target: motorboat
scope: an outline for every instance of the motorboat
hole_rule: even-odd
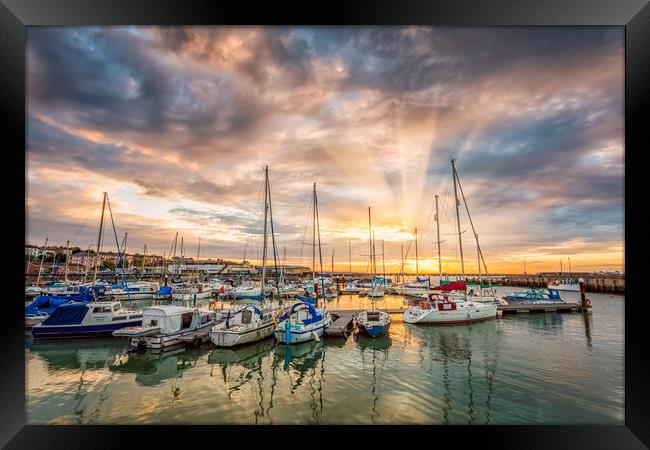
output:
[[[371,337],[377,337],[382,336],[388,333],[391,323],[391,319],[389,314],[383,311],[377,310],[368,310],[358,313],[355,317],[360,332]]]
[[[403,314],[404,322],[415,324],[438,324],[442,325],[465,324],[479,322],[487,320],[495,319],[497,315],[497,305],[494,303],[487,303],[474,301],[470,299],[452,299],[446,295],[440,300],[433,298],[430,300],[424,300],[416,303],[405,310]]]
[[[246,284],[236,287],[231,293],[234,298],[240,300],[253,300],[262,301],[264,297],[262,294],[262,290],[261,287],[250,284]]]
[[[25,327],[30,328],[46,319],[51,314],[62,304],[73,302],[88,303],[95,301],[94,293],[82,287],[78,295],[65,295],[63,296],[42,294],[25,306]]]
[[[504,296],[504,299],[509,303],[564,303],[559,293],[558,289],[527,289],[529,290],[520,291]]]
[[[157,351],[186,342],[188,336],[196,336],[199,340],[199,335],[207,334],[215,322],[215,311],[200,311],[196,308],[172,305],[161,305],[143,308],[141,326],[135,326],[114,331],[113,336],[130,338],[132,349],[143,348]]]
[[[159,291],[160,287],[159,283],[155,282],[139,282],[128,283],[127,285],[121,284],[116,284],[106,291],[106,296],[116,300],[152,299],[157,292]]]
[[[68,302],[59,306],[44,320],[39,324],[34,325],[32,332],[34,339],[57,339],[98,337],[109,336],[117,330],[142,324],[142,313],[137,311],[122,309],[121,302],[112,302]]]
[[[192,283],[179,287],[175,287],[172,292],[172,300],[185,301],[193,300],[198,299],[207,299],[212,297],[213,289],[209,283]]]
[[[384,296],[384,291],[381,284],[373,284],[368,290],[367,294],[369,298],[383,298]]]
[[[553,289],[561,291],[565,291],[580,292],[580,287],[579,283],[574,280],[570,279],[562,279],[560,280],[556,280],[551,282],[546,286],[550,289]]]
[[[290,309],[275,320],[276,324],[273,332],[275,337],[280,343],[289,344],[294,344],[314,340],[320,340],[325,328],[330,324],[332,320],[330,312],[321,308],[315,308],[311,303],[301,302],[295,302]]]
[[[213,326],[209,333],[211,341],[218,347],[230,347],[255,342],[269,337],[273,334],[274,324],[272,311],[267,309],[263,310],[254,305],[250,304],[237,309],[233,311],[229,310],[225,312],[225,319],[219,323]]]
[[[30,286],[25,286],[25,296],[28,297],[35,297],[41,294],[42,292],[42,288],[34,285]]]

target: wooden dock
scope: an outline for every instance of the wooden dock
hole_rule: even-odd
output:
[[[584,309],[580,303],[563,303],[561,304],[522,304],[500,305],[497,308],[498,311],[502,311],[503,314],[524,313],[547,312],[555,312],[559,313],[564,312],[580,312]]]
[[[325,329],[325,334],[329,336],[346,336],[353,333],[356,327],[355,316],[357,311],[340,311],[331,313],[333,320],[331,324]]]

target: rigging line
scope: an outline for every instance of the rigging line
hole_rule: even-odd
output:
[[[276,241],[274,231],[272,209],[271,194],[270,187],[270,183],[267,176],[266,182],[268,191],[269,214],[270,216],[272,242],[274,261],[275,272],[276,288],[280,289],[279,288],[278,270],[277,257],[277,252]]]
[[[119,260],[122,270],[122,281],[124,285],[127,290],[127,296],[129,301],[131,300],[125,275],[124,266],[123,260],[118,239],[111,208],[109,197],[107,196],[106,200],[109,209],[109,213],[111,220],[113,230],[116,243]]]
[[[307,213],[307,217],[305,221],[305,227],[304,229],[303,238],[301,242],[299,260],[301,266],[303,263],[303,251],[307,236],[307,229],[311,215],[311,210],[313,202],[313,196],[310,196],[309,206],[308,209]]]
[[[74,245],[81,232],[85,226],[89,219],[92,214],[98,209],[98,205],[95,205],[89,213],[88,215],[80,227],[74,235],[72,241],[70,242],[70,246]]]
[[[262,191],[265,186],[265,182],[262,182],[259,189],[255,209],[252,217],[256,219],[250,222],[247,230],[246,231],[246,239],[242,257],[244,261],[246,258],[248,247],[251,239],[251,235],[256,231],[255,226],[258,215],[258,213],[261,208],[261,201]]]

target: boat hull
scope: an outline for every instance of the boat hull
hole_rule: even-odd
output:
[[[195,293],[182,293],[172,294],[172,299],[179,301],[188,301],[196,299],[204,299],[211,298],[212,294],[212,291],[204,291],[199,293],[193,294]]]
[[[111,336],[113,332],[121,328],[141,325],[142,319],[111,323],[105,323],[93,325],[70,325],[48,326],[33,326],[32,333],[34,339],[57,339],[80,338],[93,338],[98,337]]]
[[[373,338],[385,335],[389,332],[391,322],[384,325],[371,325],[367,326],[361,323],[358,323],[358,327],[361,333]]]
[[[310,341],[315,340],[314,331],[319,337],[322,337],[326,325],[322,322],[319,326],[312,329],[301,331],[296,331],[292,330],[289,337],[288,342],[284,329],[274,329],[273,333],[275,337],[280,343],[285,344],[296,344]]]
[[[404,322],[408,323],[417,324],[450,325],[458,325],[474,323],[495,319],[497,314],[497,305],[480,304],[482,305],[465,306],[460,309],[447,311],[443,311],[436,309],[409,308],[404,313]]]
[[[255,342],[270,337],[273,333],[274,327],[274,323],[270,321],[255,328],[247,330],[241,332],[233,330],[229,330],[223,329],[210,332],[210,338],[214,345],[218,347],[232,347]]]
[[[131,346],[135,348],[142,347],[154,351],[162,350],[168,347],[175,346],[185,343],[180,338],[186,335],[192,334],[205,329],[214,326],[214,322],[210,321],[195,328],[182,330],[172,333],[163,333],[155,336],[133,337],[131,339]]]

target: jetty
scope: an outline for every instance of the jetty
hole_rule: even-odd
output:
[[[358,311],[339,311],[331,313],[333,320],[331,324],[325,329],[325,334],[329,336],[346,336],[353,333],[356,326],[355,316]]]

